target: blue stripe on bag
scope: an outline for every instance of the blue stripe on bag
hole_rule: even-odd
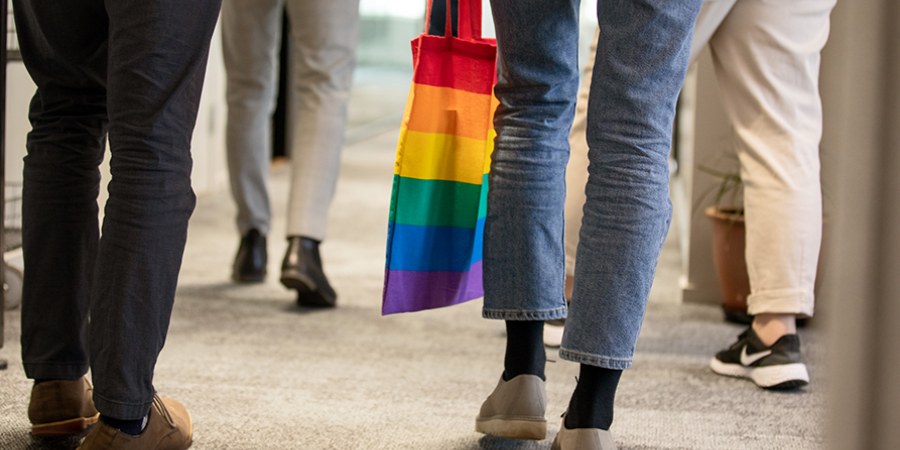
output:
[[[484,218],[480,218],[475,228],[420,226],[389,223],[389,235],[393,236],[387,259],[389,263],[388,270],[421,271],[440,271],[463,272],[469,270],[473,263],[482,260],[482,246],[473,243],[483,240]]]

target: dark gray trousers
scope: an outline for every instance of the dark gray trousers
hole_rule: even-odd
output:
[[[190,144],[198,108],[211,37],[220,7],[220,0],[14,0],[14,13],[23,61],[37,87],[28,113],[33,130],[28,134],[24,171],[23,210],[23,249],[25,261],[22,312],[22,351],[26,376],[38,379],[76,379],[92,368],[95,404],[102,414],[121,419],[136,419],[146,414],[152,402],[154,365],[166,338],[191,213],[196,203],[190,180],[191,168]],[[109,181],[102,230],[98,226],[99,169],[108,137],[111,152]]]

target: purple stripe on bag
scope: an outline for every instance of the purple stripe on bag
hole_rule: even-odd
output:
[[[482,278],[482,262],[478,261],[471,266],[468,272],[430,272],[386,270],[385,279],[391,282],[385,284],[385,297],[393,299],[383,304],[382,314],[389,314],[405,312],[411,312],[448,306],[483,297]]]

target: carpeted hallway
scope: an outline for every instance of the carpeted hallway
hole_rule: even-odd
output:
[[[559,360],[547,366],[549,435],[546,441],[530,442],[486,438],[474,432],[474,419],[483,398],[492,390],[502,370],[503,322],[480,319],[480,300],[447,309],[385,317],[379,316],[385,236],[398,117],[363,121],[361,110],[402,110],[406,84],[399,83],[400,94],[383,109],[359,91],[351,105],[357,115],[343,159],[343,170],[330,219],[330,234],[322,249],[326,267],[339,294],[339,308],[329,311],[297,310],[291,293],[278,285],[277,274],[285,244],[282,238],[287,187],[286,166],[274,165],[272,180],[274,230],[269,243],[269,277],[264,285],[236,286],[229,281],[231,259],[237,246],[233,206],[226,188],[200,196],[192,222],[168,342],[158,361],[155,384],[161,393],[184,401],[194,418],[196,449],[549,449],[576,378],[577,365]],[[800,331],[813,382],[805,390],[793,393],[765,392],[745,381],[717,377],[707,367],[708,359],[742,330],[723,321],[717,307],[678,304],[678,244],[670,240],[665,247],[633,368],[625,373],[619,391],[613,432],[621,449],[815,449],[824,447],[824,333],[814,325]],[[0,351],[11,367],[0,373],[0,449],[73,448],[77,441],[33,441],[28,434],[27,408],[30,383],[23,375],[19,351],[19,310],[6,311],[5,345]]]

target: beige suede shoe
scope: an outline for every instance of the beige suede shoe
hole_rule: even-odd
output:
[[[99,415],[92,400],[92,387],[87,378],[83,377],[77,380],[59,380],[42,382],[33,386],[28,411],[28,416],[32,426],[31,432],[34,436],[45,437],[56,437],[77,435],[97,422]]]
[[[545,381],[534,375],[519,375],[508,381],[500,380],[496,388],[485,401],[476,420],[476,431],[494,436],[517,439],[543,440],[546,436],[546,420],[544,416],[546,407]]]
[[[192,424],[190,416],[186,409],[180,402],[170,398],[163,399],[155,394],[146,427],[141,434],[134,436],[123,432],[101,421],[88,435],[78,448],[80,450],[113,449],[120,450],[183,450],[189,448],[192,443]]]
[[[591,429],[578,428],[574,429],[567,429],[565,423],[565,416],[563,416],[560,430],[556,436],[550,450],[617,450],[617,448],[610,431],[593,428]]]

